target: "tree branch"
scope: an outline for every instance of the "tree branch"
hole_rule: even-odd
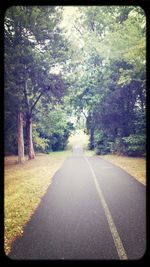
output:
[[[74,24],[73,23],[74,28],[79,32],[82,37],[83,35],[81,31],[80,31],[78,27]]]
[[[41,92],[33,104],[31,108],[31,114],[32,112],[40,98],[42,96],[43,92]]]
[[[87,119],[88,116],[87,116],[83,110],[82,111],[82,112],[86,119]]]

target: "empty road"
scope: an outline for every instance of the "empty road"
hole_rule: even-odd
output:
[[[25,227],[24,232],[22,237],[17,238],[12,247],[11,253],[8,255],[12,259],[58,259],[62,260],[69,259],[77,260],[82,259],[95,259],[99,260],[108,259],[110,260],[115,259],[121,260],[132,259],[139,259],[144,255],[146,247],[146,188],[122,169],[98,157],[85,157],[82,149],[82,145],[79,137],[74,144],[72,155],[67,158],[63,165],[53,177],[52,182],[31,219]]]

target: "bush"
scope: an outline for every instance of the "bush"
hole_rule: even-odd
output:
[[[53,134],[52,137],[52,151],[55,151],[64,150],[66,146],[68,138],[68,137],[69,136],[64,133],[63,135],[56,133],[57,134]]]
[[[145,135],[131,135],[127,137],[123,137],[122,139],[124,144],[124,149],[123,153],[124,152],[129,156],[144,156],[145,154],[145,145],[146,147],[145,140]]]
[[[122,137],[121,136],[117,136],[114,143],[114,151],[112,151],[120,154],[127,154],[124,152],[126,152]]]
[[[101,143],[96,145],[95,149],[95,153],[98,155],[104,155],[109,153],[110,152],[110,148],[107,142],[103,143],[101,141]]]
[[[98,155],[102,154],[100,155],[108,154],[110,151],[110,142],[108,142],[108,138],[106,134],[101,130],[96,130],[94,134],[94,143],[95,153]]]
[[[46,152],[46,150],[48,146],[48,139],[40,137],[39,133],[35,130],[33,132],[33,140],[34,146],[37,152],[44,152],[42,153]]]

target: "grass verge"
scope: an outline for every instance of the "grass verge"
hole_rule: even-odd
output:
[[[25,163],[21,165],[17,164],[17,157],[5,157],[4,180],[4,193],[5,197],[4,202],[4,248],[6,255],[10,252],[12,243],[16,237],[23,234],[23,229],[25,225],[29,220],[32,215],[39,204],[48,187],[52,183],[52,178],[56,171],[60,168],[66,157],[70,155],[70,151],[64,151],[60,152],[53,152],[47,155],[41,154],[36,155],[36,159],[28,161],[26,157]]]
[[[143,158],[139,158],[123,156],[113,155],[102,155],[104,156],[100,156],[100,157],[109,161],[120,167],[126,171],[140,182],[145,185],[146,185],[146,160]]]

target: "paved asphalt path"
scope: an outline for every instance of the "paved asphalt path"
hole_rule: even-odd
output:
[[[67,158],[63,165],[54,176],[52,182],[31,219],[25,227],[24,232],[22,237],[17,238],[13,244],[11,252],[8,256],[12,259],[94,259],[121,259],[122,248],[126,258],[131,259],[139,259],[144,255],[146,247],[146,202],[146,191],[145,187],[120,168],[98,157],[89,157],[85,158],[80,141],[79,139],[74,146],[72,155]]]

